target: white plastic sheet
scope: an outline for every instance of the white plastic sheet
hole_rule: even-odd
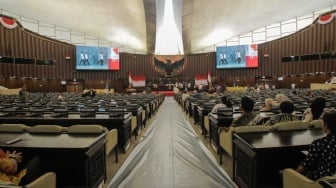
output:
[[[181,109],[173,98],[167,96],[165,101],[154,118],[156,118],[141,138],[132,152],[118,171],[113,178],[108,187],[111,188],[186,188],[223,188],[237,187],[227,174],[219,165],[210,152],[204,145],[201,140],[197,135],[192,127],[186,119]]]

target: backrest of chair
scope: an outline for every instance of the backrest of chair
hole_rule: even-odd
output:
[[[259,125],[255,125],[253,126],[241,126],[235,127],[234,132],[239,133],[256,132],[267,132],[271,131],[272,127],[271,126]]]
[[[13,124],[4,123],[0,124],[0,132],[23,132],[25,131],[30,127],[25,125],[26,124]]]
[[[118,130],[116,129],[112,129],[107,132],[106,141],[106,145],[105,143],[106,149],[106,155],[108,155],[112,150],[112,149],[116,147],[118,143]]]
[[[47,172],[36,179],[34,180],[30,183],[24,186],[24,188],[56,188],[56,173],[52,172]]]
[[[275,124],[274,126],[273,124],[274,129],[278,131],[295,130],[303,130],[309,128],[310,124],[309,122],[305,122],[298,120],[293,121],[281,122]]]
[[[51,125],[45,124],[47,125],[36,125],[29,128],[28,131],[30,133],[54,133],[59,134],[64,132],[65,130],[65,128],[59,125]]]
[[[293,169],[289,168],[287,168],[282,171],[283,177],[283,188],[294,188],[298,187],[307,188],[322,188],[322,186],[317,182],[319,181],[314,181],[308,178],[302,174]]]
[[[146,110],[142,110],[142,123],[146,118]]]
[[[219,135],[219,141],[220,147],[222,147],[231,157],[232,155],[232,133],[234,132],[236,127],[235,127],[229,126],[231,127],[220,127],[219,130],[220,130]]]
[[[321,119],[317,119],[310,122],[312,128],[322,128],[323,122],[323,120]]]
[[[137,125],[137,117],[136,116],[132,116],[131,121],[131,130],[132,132],[136,129]]]
[[[100,125],[92,124],[83,125],[85,124],[76,124],[78,125],[73,125],[67,128],[67,132],[70,133],[101,133],[105,131],[104,127]]]
[[[208,132],[210,129],[210,122],[209,117],[210,116],[206,115],[205,114],[203,122],[204,126],[204,127]]]

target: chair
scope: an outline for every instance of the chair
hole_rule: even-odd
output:
[[[118,131],[117,129],[113,129],[109,130],[107,128],[100,125],[93,124],[87,125],[77,124],[79,125],[73,125],[69,127],[68,126],[67,133],[71,134],[76,133],[74,134],[81,133],[101,133],[106,132],[106,141],[105,145],[106,155],[108,155],[115,147],[115,161],[118,162]]]
[[[203,122],[204,124],[204,128],[205,130],[203,134],[204,134],[204,138],[206,138],[206,134],[210,132],[210,120],[208,115],[205,115],[204,118]]]
[[[323,186],[319,184],[319,181],[326,180],[336,180],[336,175],[331,176],[327,176],[315,181],[310,179],[293,169],[289,168],[283,170],[283,188],[294,188],[298,187],[307,188],[323,188]]]
[[[19,186],[11,184],[12,183],[6,184],[0,184],[0,187],[3,188],[56,188],[56,174],[53,172],[47,172],[43,174],[42,175],[31,182],[25,185]]]
[[[132,116],[131,121],[131,133],[133,133],[135,131],[137,131],[137,116]],[[135,137],[136,138],[138,134],[137,132],[134,133]]]
[[[280,122],[273,125],[274,129],[275,130],[280,131],[297,130],[304,130],[309,128],[310,127],[310,123],[309,122],[305,122],[298,120],[293,121],[281,122]]]
[[[1,124],[0,125],[0,132],[23,132],[28,131],[26,130],[30,127],[25,125],[26,124],[11,124],[3,123]]]
[[[311,126],[311,128],[320,128],[321,129],[323,124],[323,120],[321,119],[318,119],[314,120],[310,122]]]
[[[65,132],[66,128],[59,125],[51,125],[45,124],[47,125],[36,125],[29,128],[28,131],[30,133],[47,133],[60,134]]]
[[[230,127],[226,130],[223,131],[219,133],[219,144],[222,152],[222,149],[226,151],[226,153],[232,156],[232,150],[233,146],[232,139],[232,134],[234,133],[238,133],[257,132],[267,132],[271,131],[272,127],[270,126],[259,125],[256,125],[252,126],[246,126]],[[222,154],[220,151],[220,164],[221,162]]]
[[[22,187],[27,188],[56,188],[56,174],[53,172],[47,172],[36,179],[30,183]]]
[[[79,124],[77,125],[73,125],[67,128],[67,133],[101,133],[105,131],[103,126],[99,125],[92,124],[90,125],[85,125]]]
[[[142,127],[143,125],[145,128],[146,121],[146,111],[144,108],[141,113],[142,113],[142,119],[141,117],[142,122],[141,120],[142,123]]]

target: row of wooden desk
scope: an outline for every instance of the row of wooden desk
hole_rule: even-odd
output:
[[[257,133],[233,133],[233,178],[240,188],[255,188],[264,187],[270,188],[274,187],[278,188],[282,187],[282,181],[281,170],[288,168],[296,168],[305,157],[302,151],[307,149],[311,143],[313,141],[324,136],[322,129],[309,129],[307,130],[276,131]],[[199,106],[197,102],[187,101],[185,105],[185,110],[189,116],[193,118],[195,124],[198,124],[203,134],[206,134],[203,121],[205,115],[208,115],[210,120],[209,129],[209,139],[215,150],[220,150],[219,141],[218,128],[221,127],[230,126],[235,114],[234,112],[232,116],[219,116],[216,114],[208,113],[212,110]],[[264,113],[265,119],[269,118],[272,114],[268,113]],[[298,114],[296,115],[300,116],[303,114]]]
[[[58,134],[34,134],[25,132],[23,133],[0,133],[0,147],[6,150],[14,150],[22,152],[25,158],[30,158],[34,156],[41,156],[44,170],[55,172],[57,177],[57,187],[67,187],[76,188],[82,187],[95,188],[100,186],[106,180],[106,169],[105,134],[68,134],[64,133]],[[118,129],[118,146],[122,148],[125,153],[131,143],[131,137],[132,133],[131,127],[132,117],[136,117],[136,133],[140,132],[148,119],[153,116],[164,99],[161,95],[133,109],[129,109],[120,115],[112,116],[107,112],[96,112],[93,116],[85,117],[81,116],[80,112],[68,112],[65,116],[54,117],[51,112],[44,111],[36,116],[27,116],[25,110],[23,114],[18,111],[12,114],[0,117],[0,124],[5,123],[24,124],[29,126],[42,125],[58,125],[66,127],[77,124],[81,124],[85,125],[96,124],[103,126],[110,130],[113,129]],[[9,145],[4,143],[15,138],[20,138],[20,141]],[[143,119],[143,110],[145,111]]]
[[[40,125],[53,125],[70,126],[76,124],[96,124],[101,125],[108,128],[109,130],[114,129],[118,129],[118,143],[123,149],[125,152],[128,147],[130,143],[131,135],[131,123],[132,113],[126,113],[122,116],[118,117],[111,117],[107,114],[98,114],[94,117],[82,117],[78,114],[70,114],[66,117],[53,117],[47,114],[42,116],[34,117],[25,117],[24,115],[20,115],[4,117],[0,117],[0,123],[21,123],[29,126]]]
[[[73,187],[71,188],[87,187],[92,188],[97,187],[105,180],[106,176],[105,153],[105,133],[97,134],[41,134],[19,133],[0,133],[0,147],[4,150],[14,151],[15,150],[23,153],[24,160],[27,160],[35,156],[39,156],[41,159],[43,170],[55,172],[57,175],[57,187]],[[6,141],[15,139],[20,138],[21,140],[12,144],[6,144]]]
[[[260,187],[281,187],[282,179],[281,170],[287,168],[295,168],[298,166],[305,156],[302,151],[307,149],[311,143],[311,142],[324,136],[322,129],[309,129],[307,130],[275,131],[260,133],[234,133],[233,138],[233,173],[234,181],[241,187],[259,188]]]

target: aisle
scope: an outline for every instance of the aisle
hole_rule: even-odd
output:
[[[160,108],[151,125],[143,135],[132,152],[118,171],[113,178],[108,187],[111,188],[121,187],[134,188],[217,188],[224,188],[236,187],[224,170],[218,164],[209,151],[198,137],[194,130],[185,117],[181,109],[172,97],[166,97],[165,101]]]

